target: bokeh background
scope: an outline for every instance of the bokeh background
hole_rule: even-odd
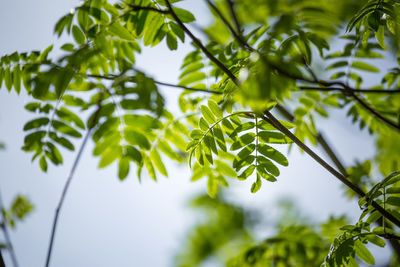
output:
[[[169,178],[162,178],[156,183],[146,176],[139,182],[133,171],[123,183],[118,180],[115,165],[101,170],[97,168],[98,160],[91,155],[92,143],[85,150],[73,181],[60,217],[51,266],[63,267],[78,266],[174,266],[174,256],[183,248],[186,234],[199,218],[187,205],[188,201],[195,196],[206,192],[206,181],[190,182],[190,170],[188,166],[180,166],[168,161]],[[31,163],[31,156],[20,151],[24,137],[23,124],[31,118],[23,107],[30,99],[26,94],[17,95],[0,88],[0,141],[5,143],[7,149],[0,151],[0,190],[5,206],[9,205],[17,194],[26,194],[35,206],[34,212],[12,230],[11,237],[21,267],[43,266],[56,205],[75,155],[71,153],[64,153],[64,165],[58,168],[51,166],[47,173],[41,173],[37,163]],[[356,201],[349,202],[343,195],[340,183],[311,159],[294,148],[289,153],[289,167],[281,168],[280,179],[275,183],[265,183],[257,194],[250,194],[251,182],[232,182],[225,196],[236,204],[256,210],[262,215],[264,224],[256,233],[260,239],[273,231],[272,224],[277,212],[276,205],[280,199],[290,198],[308,219],[319,223],[332,215],[346,215],[354,221],[360,213]],[[53,43],[57,46],[69,37],[64,36],[59,41],[53,33],[53,26],[59,18],[80,3],[75,0],[1,0],[0,5],[0,55],[19,51],[42,50]],[[375,150],[373,141],[366,132],[358,132],[345,116],[345,111],[334,111],[329,120],[319,119],[320,128],[348,165],[353,163],[357,157],[361,160],[372,156]],[[161,81],[176,83],[179,75],[179,68],[185,54],[192,50],[187,40],[176,52],[169,51],[164,43],[154,48],[145,48],[137,60],[137,66],[151,76]],[[186,0],[179,5],[195,13],[199,25],[207,25],[211,18],[203,0]],[[163,87],[162,92],[167,100],[167,106],[173,112],[177,111],[177,98],[179,90]],[[375,254],[377,262],[387,259],[389,251],[383,250]],[[9,263],[9,255],[4,251],[5,261]],[[56,50],[50,55],[57,56]],[[316,150],[326,158],[321,151]]]

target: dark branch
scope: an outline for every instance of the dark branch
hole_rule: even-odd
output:
[[[395,130],[400,131],[400,126],[396,124],[392,121],[383,116],[370,106],[355,94],[353,93],[352,92],[352,97],[361,105],[372,114],[388,125],[395,129]]]
[[[49,244],[46,260],[45,267],[49,267],[50,263],[51,256],[54,243],[57,226],[59,215],[65,199],[69,187],[74,175],[76,169],[80,160],[81,156],[90,136],[91,132],[95,125],[99,115],[101,109],[101,105],[102,97],[99,101],[98,107],[93,117],[93,120],[88,123],[88,128],[85,136],[81,145],[74,161],[68,177],[65,184],[58,204],[55,212],[55,216],[53,221],[51,234]]]
[[[209,0],[206,0],[211,9],[215,11],[215,13],[219,16],[222,21],[227,27],[236,40],[238,41],[240,45],[247,49],[251,51],[255,51],[255,49],[250,46],[241,36],[240,33],[237,33],[230,23],[224,16],[220,10]]]
[[[240,35],[241,31],[241,29],[239,21],[236,15],[236,14],[234,6],[233,0],[226,0],[227,3],[230,11],[231,16],[234,22],[234,24],[236,28],[237,33]]]
[[[7,225],[7,221],[5,216],[3,212],[4,208],[2,198],[0,193],[0,212],[2,217],[2,221],[0,222],[0,226],[3,232],[6,243],[6,246],[10,254],[11,260],[13,264],[14,267],[18,267],[19,266],[18,263],[14,248],[12,244],[10,234]]]
[[[223,93],[223,92],[206,89],[203,89],[190,87],[178,85],[162,82],[154,80],[154,84],[155,83],[159,85],[162,85],[174,88],[178,88],[187,90],[197,92],[202,92],[214,94],[218,94],[222,95]]]
[[[135,5],[127,3],[124,3],[129,7],[130,7],[132,11],[137,11],[144,10],[157,12],[163,14],[168,14],[171,13],[167,10],[163,10],[156,8],[148,6],[143,6]]]
[[[358,89],[348,88],[347,91],[350,91],[354,93],[376,94],[400,94],[400,90],[398,89],[390,90],[392,89]],[[298,86],[300,90],[308,91],[324,91],[328,92],[333,91],[337,91],[346,94],[346,90],[340,87],[320,87],[302,86]]]
[[[166,86],[174,88],[183,89],[195,92],[203,92],[213,94],[223,94],[223,92],[213,90],[209,89],[204,89],[179,85],[158,81],[153,79],[154,83],[160,85]],[[120,76],[116,75],[112,75],[108,76],[99,75],[85,74],[81,74],[83,75],[87,76],[86,77],[102,79],[109,80],[113,80],[116,78]]]
[[[166,3],[170,11],[170,13],[174,19],[182,29],[202,51],[207,57],[221,69],[224,73],[228,75],[228,76],[236,85],[240,85],[239,81],[234,75],[225,65],[212,55],[212,53],[208,51],[208,50],[201,42],[198,38],[194,36],[191,32],[184,24],[179,18],[173,10],[172,6],[168,0],[166,0]]]
[[[268,110],[264,112],[265,115],[264,120],[270,123],[276,128],[283,133],[288,137],[297,145],[301,148],[317,162],[344,184],[356,193],[361,197],[364,197],[366,194],[357,186],[352,183],[342,174],[337,171],[307,146],[277,120]],[[400,226],[400,220],[399,220],[374,201],[373,200],[372,206],[382,214],[386,218],[398,226]]]

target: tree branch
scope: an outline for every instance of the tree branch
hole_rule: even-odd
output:
[[[400,94],[400,89],[396,89],[392,90],[388,89],[358,89],[348,88],[347,91],[350,91],[354,93],[377,94],[390,94],[388,95],[395,94]],[[302,86],[298,86],[299,89],[305,91],[321,91],[325,92],[336,91],[346,94],[346,90],[342,88],[338,87],[320,87]]]
[[[152,11],[163,14],[168,14],[171,13],[167,10],[163,10],[149,6],[144,6],[134,5],[129,3],[125,3],[126,5],[132,9],[132,11],[136,11],[145,10]]]
[[[334,149],[330,146],[328,142],[325,138],[322,133],[318,132],[316,136],[316,139],[328,156],[343,175],[347,177],[348,175],[346,168],[344,164],[334,151]],[[279,112],[284,116],[286,120],[293,122],[294,118],[294,116],[286,109],[282,106],[281,105],[277,105],[276,107]],[[399,259],[400,257],[400,243],[392,238],[388,237],[384,237],[388,239],[391,245],[393,250],[396,254]],[[383,225],[382,220],[378,220],[378,225],[381,226]]]
[[[183,89],[195,92],[203,92],[213,94],[217,94],[221,95],[224,93],[222,92],[209,89],[204,89],[179,85],[169,83],[158,81],[153,79],[154,83],[160,85],[166,86],[179,89]],[[102,79],[109,80],[113,80],[118,77],[120,76],[116,75],[106,76],[101,75],[85,74],[81,74],[83,75],[87,76],[86,77]]]
[[[211,9],[215,11],[215,13],[219,16],[222,21],[227,27],[236,40],[238,41],[240,45],[247,49],[251,51],[255,51],[254,48],[253,48],[245,41],[244,40],[240,34],[240,31],[238,34],[229,22],[224,16],[220,10],[209,0],[206,0],[206,1],[211,8]]]
[[[350,95],[361,105],[372,114],[388,125],[395,129],[395,130],[400,131],[400,126],[396,124],[392,121],[386,118],[379,113],[370,106],[355,94],[353,93]]]
[[[3,211],[5,209],[3,203],[2,198],[0,193],[0,212],[2,217],[2,221],[0,222],[0,226],[3,232],[6,243],[7,248],[10,254],[11,260],[13,264],[14,267],[18,267],[19,266],[16,255],[15,251],[12,244],[11,239],[7,225],[7,221]]]
[[[228,4],[231,16],[234,22],[234,24],[236,28],[237,33],[240,35],[241,31],[241,29],[239,21],[236,15],[236,14],[233,1],[231,0],[226,0],[227,4]]]
[[[240,83],[239,81],[233,74],[225,65],[212,55],[212,53],[208,51],[208,49],[203,45],[199,39],[195,37],[179,18],[173,10],[172,6],[168,0],[166,0],[166,3],[170,11],[170,13],[174,19],[182,29],[202,51],[211,61],[215,64],[226,74],[227,74],[230,79],[237,85],[241,84]]]
[[[65,199],[69,187],[74,175],[76,169],[80,160],[82,154],[89,138],[92,130],[96,124],[101,108],[101,104],[102,98],[100,98],[97,110],[94,115],[93,120],[88,123],[88,129],[81,145],[74,161],[68,177],[65,184],[58,204],[56,208],[54,220],[53,221],[51,234],[49,244],[46,260],[45,267],[50,267],[50,262],[51,256],[54,243],[57,226],[59,215]]]
[[[329,172],[333,175],[344,184],[356,193],[361,197],[364,197],[366,194],[357,186],[352,183],[342,174],[337,171],[307,146],[277,120],[268,110],[264,111],[265,117],[263,117],[266,121],[270,123],[276,128],[288,137],[301,148],[317,162]],[[372,206],[382,214],[386,218],[395,224],[400,227],[400,220],[399,220],[374,201],[373,200]]]

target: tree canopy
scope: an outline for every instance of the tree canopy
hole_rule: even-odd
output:
[[[24,108],[36,116],[22,127],[26,134],[22,150],[32,155],[32,159],[44,173],[52,165],[62,165],[64,153],[74,153],[75,159],[67,180],[55,215],[45,266],[49,266],[60,212],[83,151],[89,141],[94,143],[93,156],[99,159],[99,169],[115,163],[118,167],[116,176],[122,181],[128,177],[158,179],[169,174],[165,162],[169,160],[188,165],[192,169],[191,181],[206,179],[208,197],[197,198],[196,205],[212,211],[208,225],[199,225],[190,237],[194,240],[180,264],[184,266],[198,265],[213,253],[238,239],[240,249],[223,258],[227,266],[358,266],[360,261],[374,266],[375,260],[368,244],[384,247],[387,243],[393,250],[392,266],[400,265],[400,209],[400,68],[399,64],[400,24],[400,2],[393,0],[350,1],[268,0],[205,0],[213,17],[212,23],[206,27],[200,27],[191,11],[179,7],[181,0],[127,0],[121,1],[87,0],[59,20],[53,29],[57,36],[70,36],[69,41],[59,46],[62,52],[54,57],[52,44],[42,51],[16,52],[0,57],[0,85],[10,92],[20,94],[22,90],[31,98]],[[261,187],[279,181],[280,169],[290,164],[282,150],[299,149],[323,167],[327,176],[343,184],[348,197],[357,199],[360,210],[359,221],[349,226],[344,218],[332,218],[318,227],[307,225],[280,225],[278,233],[259,242],[252,240],[245,226],[250,224],[246,212],[225,201],[220,195],[221,187],[227,187],[232,179],[253,181],[249,194],[258,192]],[[376,153],[373,158],[346,167],[331,145],[320,131],[315,118],[329,118],[333,109],[345,109],[355,134],[366,129],[375,141]],[[178,50],[183,42],[191,43],[193,50],[184,57],[177,85],[154,79],[136,66],[136,57],[144,46],[152,47],[165,43],[170,50]],[[6,228],[33,208],[27,199],[19,196],[9,210],[2,207]],[[168,110],[160,85],[182,90],[178,100],[179,112]],[[317,145],[329,156],[329,163],[314,150]]]

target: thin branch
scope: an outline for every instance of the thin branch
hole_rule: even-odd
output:
[[[163,14],[168,14],[171,13],[167,10],[163,10],[149,6],[143,6],[135,5],[127,3],[124,3],[132,9],[132,11],[138,11],[143,10],[152,11]]]
[[[217,94],[222,95],[223,93],[224,92],[208,89],[204,89],[200,88],[190,87],[169,83],[158,81],[153,79],[154,83],[160,85],[166,86],[179,89],[183,89],[195,92],[203,92],[213,94]],[[83,75],[87,76],[86,77],[102,79],[109,80],[113,80],[118,77],[120,76],[116,75],[112,75],[108,76],[99,75],[85,74],[81,74]]]
[[[352,92],[352,97],[361,105],[372,114],[393,128],[398,131],[400,131],[400,126],[396,124],[392,121],[383,116],[370,106],[355,94],[353,93]]]
[[[4,237],[7,244],[6,245],[9,251],[12,262],[14,267],[19,267],[15,251],[12,244],[10,234],[7,225],[7,221],[3,211],[5,209],[3,203],[2,198],[0,193],[0,211],[2,218],[2,222],[0,222],[0,227],[1,227],[4,234]]]
[[[167,0],[166,1],[166,3],[170,11],[170,13],[174,19],[183,30],[202,51],[210,60],[214,63],[226,74],[227,74],[230,79],[237,85],[241,84],[240,83],[239,81],[233,74],[225,65],[212,55],[212,53],[208,51],[208,50],[201,42],[198,38],[194,36],[191,32],[184,24],[179,18],[174,11],[169,1]]]
[[[334,149],[330,146],[328,142],[325,138],[322,133],[318,132],[317,133],[316,138],[318,142],[339,171],[345,176],[347,177],[348,175],[346,168],[344,164],[339,157],[334,151]],[[277,105],[276,107],[279,112],[284,116],[286,120],[293,122],[294,118],[294,116],[286,109],[282,106],[281,105]],[[393,250],[400,259],[400,243],[396,240],[389,238],[389,241],[391,245]],[[382,221],[384,220],[378,220],[378,225],[382,227]]]
[[[91,131],[89,128],[81,145],[78,153],[73,164],[69,175],[65,184],[58,204],[55,212],[55,216],[53,222],[50,240],[46,259],[46,263],[45,266],[48,267],[50,263],[51,256],[53,247],[58,220],[60,212],[70,184],[81,157],[83,151],[89,138]]]
[[[2,254],[2,252],[0,249],[0,267],[6,267],[4,261]]]
[[[315,91],[336,91],[341,92],[346,95],[346,91],[350,91],[354,93],[376,94],[400,94],[400,89],[393,89],[395,90],[387,89],[357,89],[349,88],[346,90],[340,87],[319,87],[303,86],[299,86],[297,87],[301,90],[308,91],[306,90]]]
[[[254,48],[252,48],[241,36],[239,31],[239,33],[235,31],[235,30],[230,23],[225,17],[222,13],[210,0],[206,0],[206,1],[211,8],[211,9],[215,11],[215,13],[219,16],[222,21],[227,27],[231,33],[234,37],[240,44],[242,46],[246,49],[248,49],[251,51],[255,51]]]
[[[230,11],[231,16],[234,22],[236,29],[237,32],[240,36],[241,30],[240,24],[235,11],[234,4],[233,0],[226,0],[227,3]]]
[[[49,267],[50,263],[51,256],[54,243],[58,220],[60,213],[62,207],[70,185],[84,149],[89,139],[91,132],[95,125],[99,115],[101,109],[101,105],[102,97],[99,101],[98,107],[93,117],[93,120],[89,123],[87,131],[79,150],[74,161],[68,177],[65,184],[58,204],[55,212],[55,216],[53,221],[51,234],[49,244],[46,260],[45,267]]]
[[[264,113],[265,115],[264,120],[270,123],[276,128],[288,137],[301,148],[317,162],[329,172],[333,175],[344,184],[356,193],[361,197],[364,197],[366,194],[357,186],[352,183],[342,174],[336,170],[320,157],[292,133],[277,120],[267,109]],[[371,205],[382,214],[386,218],[398,226],[400,226],[400,220],[395,217],[384,209],[378,204],[374,200]]]
[[[169,83],[162,82],[154,80],[154,83],[161,85],[170,87],[174,88],[178,88],[187,90],[197,92],[203,92],[213,94],[217,94],[222,95],[223,93],[223,92],[211,90],[212,89],[203,89],[190,87],[178,85],[173,84]]]

